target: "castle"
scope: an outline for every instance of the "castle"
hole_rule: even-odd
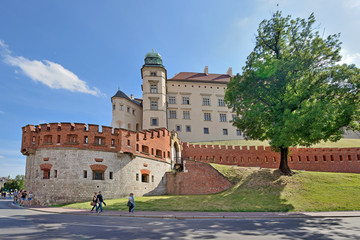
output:
[[[235,115],[224,104],[224,90],[232,75],[230,68],[226,74],[208,74],[207,66],[203,73],[190,73],[182,72],[169,79],[159,54],[151,52],[145,55],[145,63],[141,70],[143,95],[142,99],[131,97],[119,90],[111,99],[113,115],[111,127],[80,123],[54,123],[23,126],[21,151],[26,157],[25,189],[34,193],[36,201],[42,205],[72,202],[87,201],[91,199],[93,192],[102,191],[106,199],[124,197],[133,192],[136,196],[172,194],[202,194],[219,192],[231,187],[231,183],[207,163],[215,163],[248,167],[279,168],[280,153],[273,152],[270,147],[237,147],[193,145],[186,142],[232,139],[243,139],[242,133],[231,125],[231,119]],[[336,149],[302,149],[290,148],[289,165],[292,169],[316,171],[349,172],[360,173],[360,148]],[[174,175],[170,171],[175,169],[180,172]]]
[[[237,139],[243,139],[242,133],[232,125],[232,119],[237,116],[227,106],[224,101],[225,91],[227,84],[232,76],[232,70],[230,67],[225,74],[209,74],[207,65],[203,73],[183,72],[178,73],[172,78],[168,79],[166,70],[162,63],[161,55],[155,52],[146,53],[145,59],[145,63],[141,69],[141,75],[143,82],[141,87],[143,92],[142,99],[134,98],[133,95],[129,96],[120,90],[111,98],[112,104],[112,119],[111,126],[114,128],[120,128],[138,131],[143,129],[162,128],[170,129],[170,131],[175,130],[183,141],[190,142]]]

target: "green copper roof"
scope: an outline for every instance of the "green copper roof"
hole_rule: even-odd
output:
[[[155,52],[150,52],[145,55],[145,60],[144,58],[145,63],[144,66],[158,66],[163,67],[162,63],[162,59],[160,54]]]

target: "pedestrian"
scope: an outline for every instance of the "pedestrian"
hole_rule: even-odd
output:
[[[23,206],[25,205],[25,201],[26,201],[27,194],[26,190],[23,190],[21,193],[21,200],[20,205]]]
[[[127,204],[129,207],[129,214],[134,213],[133,210],[134,212],[135,204],[133,194],[134,193],[130,193],[128,200],[128,204]]]
[[[96,209],[97,214],[100,208],[100,212],[103,212],[102,204],[104,203],[102,193],[101,195],[101,191],[99,191],[99,194],[97,196],[97,201],[96,199],[97,204],[98,204],[96,208]]]
[[[94,192],[94,194],[91,204],[93,206],[91,210],[91,213],[94,209],[94,207],[97,211],[97,192]]]
[[[28,202],[28,206],[31,206],[32,202],[33,195],[32,191],[30,191],[27,197]]]

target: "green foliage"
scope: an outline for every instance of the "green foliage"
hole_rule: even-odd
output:
[[[318,143],[322,140],[338,141],[341,137],[343,127],[359,130],[359,109],[360,91],[359,87],[360,71],[353,65],[336,65],[341,60],[339,34],[331,35],[324,38],[312,27],[316,20],[312,13],[308,19],[293,19],[289,16],[283,18],[280,12],[276,12],[270,20],[265,20],[260,23],[256,39],[256,45],[253,52],[248,56],[242,75],[238,75],[231,79],[226,92],[225,99],[239,117],[234,120],[234,125],[239,129],[244,132],[247,138],[257,140],[267,140],[274,149],[282,150],[295,145],[308,146]]]
[[[14,178],[16,179],[9,179],[4,185],[4,189],[8,191],[12,190],[14,191],[16,189],[20,190],[24,189],[25,176],[23,175],[18,175]]]

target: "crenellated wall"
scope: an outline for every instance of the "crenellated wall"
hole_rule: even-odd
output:
[[[204,162],[212,162],[221,164],[242,166],[247,167],[278,168],[280,163],[280,153],[272,151],[270,147],[258,146],[259,147],[251,146],[233,146],[205,145],[196,145],[185,143],[184,142],[183,147],[182,155],[184,159],[189,159]],[[360,148],[290,148],[288,163],[291,169],[300,170],[334,172],[339,172],[360,173]]]
[[[102,131],[99,131],[99,125],[79,123],[49,123],[51,124],[29,125],[22,128],[23,135],[21,151],[24,155],[28,155],[41,148],[71,148],[114,152],[129,153],[139,156],[165,161],[170,158],[170,138],[171,134],[167,129],[163,128],[140,131],[134,131],[117,128],[113,129],[107,126],[102,126]]]

